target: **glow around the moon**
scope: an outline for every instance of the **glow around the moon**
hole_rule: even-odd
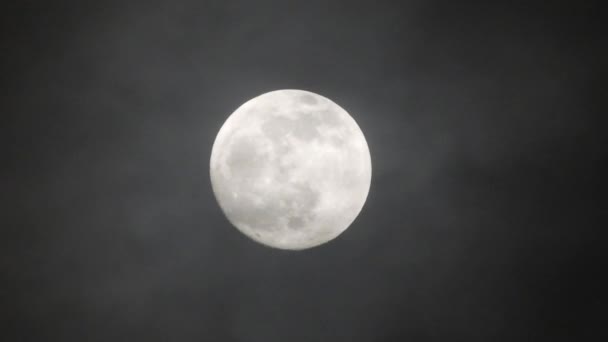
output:
[[[269,246],[284,249],[303,249],[317,246],[333,239],[347,229],[361,211],[369,191],[371,179],[371,163],[369,150],[362,132],[352,117],[338,105],[323,96],[302,90],[278,90],[261,95],[250,100],[237,109],[227,120],[220,130],[213,146],[210,163],[210,174],[213,190],[221,208],[230,222],[243,233],[256,241]]]

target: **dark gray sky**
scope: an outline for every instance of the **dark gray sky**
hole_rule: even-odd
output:
[[[163,2],[107,1],[89,5],[82,1],[14,5],[2,9],[2,108],[5,152],[1,178],[3,218],[0,241],[0,341],[349,341],[477,341],[566,340],[597,337],[601,324],[599,294],[606,291],[595,279],[600,273],[605,244],[597,235],[600,217],[600,179],[608,170],[600,166],[607,140],[599,118],[601,45],[600,17],[589,1],[570,5],[477,1],[229,1],[179,0]],[[351,113],[365,134],[372,154],[373,180],[367,204],[351,228],[333,242],[301,253],[268,249],[249,240],[228,224],[213,196],[207,171],[213,139],[227,116],[243,102],[262,93],[283,88],[306,89],[329,97]]]

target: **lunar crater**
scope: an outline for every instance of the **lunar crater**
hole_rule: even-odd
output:
[[[318,102],[317,101],[312,95],[308,94],[305,94],[299,97],[299,99],[304,103],[310,105],[314,105]]]

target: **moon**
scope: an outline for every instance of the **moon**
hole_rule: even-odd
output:
[[[359,214],[367,198],[371,182],[371,159],[369,149],[363,133],[353,118],[336,103],[320,95],[304,90],[286,89],[268,92],[246,102],[230,115],[219,131],[212,148],[210,163],[210,176],[213,191],[220,207],[230,223],[246,236],[266,246],[289,250],[302,250],[323,244],[337,237],[347,229]]]

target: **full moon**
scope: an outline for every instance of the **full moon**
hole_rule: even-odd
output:
[[[220,207],[229,221],[242,233],[261,244],[280,249],[299,250],[318,246],[335,238],[347,229],[359,214],[367,198],[371,181],[371,160],[368,145],[361,130],[353,118],[337,104],[322,96],[308,91],[288,89],[269,92],[249,100],[232,113],[219,131],[212,149],[210,163],[210,175],[213,191]]]

